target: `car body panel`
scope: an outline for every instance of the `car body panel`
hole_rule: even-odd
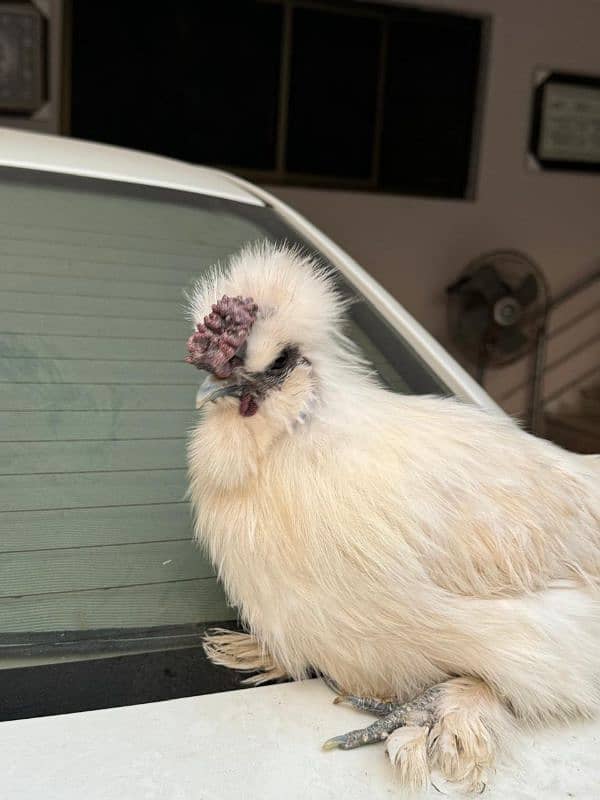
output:
[[[263,201],[233,180],[228,179],[224,173],[147,153],[74,139],[0,128],[0,165],[8,167],[35,170],[151,186],[224,198],[252,205],[264,205]]]
[[[310,800],[402,798],[404,794],[381,744],[350,751],[324,752],[319,745],[329,737],[367,724],[374,719],[347,706],[331,704],[332,694],[319,679],[120,708],[0,723],[0,750],[3,756],[2,797],[13,800],[170,800]],[[562,800],[567,797],[597,798],[600,779],[600,762],[597,757],[598,722],[586,722],[566,732],[560,729],[532,733],[523,738],[519,763],[497,770],[484,796],[488,800]],[[427,800],[447,796],[461,797],[436,776],[434,785],[418,797]]]

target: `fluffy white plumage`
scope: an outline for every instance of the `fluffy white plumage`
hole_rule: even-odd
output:
[[[381,388],[341,332],[344,307],[326,274],[298,252],[265,245],[244,250],[225,268],[198,285],[191,300],[192,318],[198,323],[222,294],[252,296],[260,312],[248,338],[242,380],[261,374],[286,346],[296,346],[304,358],[277,388],[265,395],[255,416],[240,416],[238,399],[228,396],[211,405],[193,432],[189,447],[190,496],[195,509],[197,538],[206,545],[226,589],[253,638],[224,634],[208,646],[215,658],[238,667],[267,669],[267,678],[288,674],[299,679],[315,668],[355,695],[411,699],[435,684],[442,684],[432,726],[414,726],[391,736],[387,748],[407,785],[423,785],[430,767],[439,767],[448,779],[478,785],[517,720],[529,723],[593,714],[600,701],[600,604],[598,594],[600,571],[600,461],[572,454],[523,432],[514,422],[452,399],[398,395]]]

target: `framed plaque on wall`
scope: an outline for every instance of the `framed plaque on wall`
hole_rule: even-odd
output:
[[[546,170],[569,170],[593,172],[600,172],[600,77],[539,70],[536,74],[529,152],[531,165]]]
[[[43,17],[40,11],[31,3],[0,3],[0,113],[6,112],[28,114],[38,111],[44,102],[45,74],[45,63]]]

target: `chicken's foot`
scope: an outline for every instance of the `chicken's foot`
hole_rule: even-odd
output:
[[[399,728],[405,727],[430,729],[436,721],[435,716],[436,704],[440,690],[440,686],[434,686],[427,690],[416,698],[408,702],[403,703],[390,701],[382,701],[376,698],[364,698],[351,695],[340,694],[334,702],[347,702],[355,708],[373,713],[380,717],[377,721],[364,728],[351,731],[345,734],[331,738],[324,743],[323,748],[327,750],[338,748],[346,750],[381,741],[386,740],[391,733]]]

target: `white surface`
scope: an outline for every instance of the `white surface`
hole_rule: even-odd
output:
[[[372,800],[403,796],[380,744],[346,752],[323,752],[319,746],[326,738],[366,724],[373,719],[345,707],[332,705],[332,695],[320,681],[309,681],[102,711],[0,723],[1,796],[7,800],[252,800]],[[600,797],[599,724],[587,724],[522,738],[520,764],[500,768],[484,796],[488,800],[561,800],[568,798],[591,800]],[[431,788],[426,798],[443,797]]]
[[[263,205],[262,201],[238,185],[224,173],[175,160],[137,151],[74,139],[26,132],[0,127],[0,165],[60,173],[153,186],[225,198],[253,205]]]

